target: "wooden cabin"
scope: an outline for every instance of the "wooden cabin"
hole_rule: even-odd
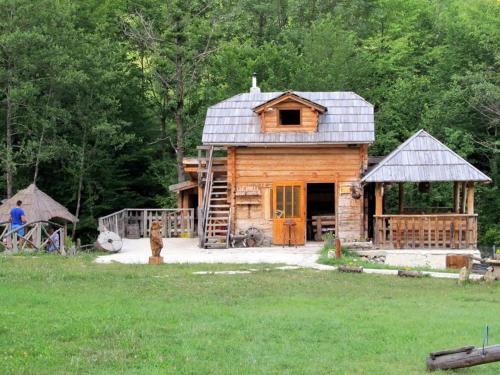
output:
[[[254,80],[251,91],[234,96],[208,108],[198,158],[185,158],[183,167],[190,180],[171,186],[171,191],[178,192],[178,208],[196,208],[198,213],[198,233],[202,247],[227,247],[231,238],[252,230],[259,230],[273,245],[301,245],[310,240],[319,240],[328,230],[343,241],[353,241],[374,238],[375,242],[385,240],[393,226],[381,223],[383,186],[400,180],[398,173],[387,164],[369,165],[368,148],[375,141],[374,106],[353,92],[260,92]],[[488,177],[481,174],[467,177],[467,181],[487,181]],[[383,179],[377,177],[383,167],[386,172]],[[426,156],[419,151],[416,163]],[[422,171],[421,180],[427,176]]]

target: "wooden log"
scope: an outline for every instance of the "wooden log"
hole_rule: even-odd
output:
[[[483,348],[467,347],[439,352],[431,353],[427,359],[427,367],[428,371],[445,370],[469,367],[494,362],[500,361],[500,345],[495,345],[493,346],[485,347],[483,352]]]
[[[340,272],[355,273],[362,273],[363,271],[363,267],[357,266],[340,265],[338,269]]]

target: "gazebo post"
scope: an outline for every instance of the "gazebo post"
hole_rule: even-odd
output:
[[[401,181],[398,185],[399,189],[398,206],[398,213],[401,214],[403,213],[404,209],[404,183],[402,182]]]
[[[453,190],[453,212],[455,213],[459,213],[460,209],[460,186],[459,182],[455,181],[454,183]]]
[[[474,214],[474,192],[475,188],[474,186],[474,182],[468,182],[467,185],[467,214],[471,215]]]
[[[60,244],[61,252],[64,253],[65,253],[65,240],[67,236],[67,222],[64,223],[63,235],[61,236],[62,238],[60,240],[61,243]],[[74,223],[73,224],[74,226]]]
[[[375,215],[382,215],[383,213],[383,193],[384,195],[383,187],[383,183],[381,183],[377,182],[375,186]]]
[[[40,222],[35,224],[36,228],[35,241],[35,245],[38,247],[36,248],[40,248],[41,244],[42,230],[42,223]]]
[[[467,191],[467,187],[466,182],[462,182],[461,185],[462,200],[461,202],[460,213],[464,214],[466,209],[466,203]]]

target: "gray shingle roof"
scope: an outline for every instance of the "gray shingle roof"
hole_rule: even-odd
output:
[[[318,131],[314,133],[293,133],[289,132],[271,133],[261,133],[259,119],[252,109],[257,106],[283,94],[283,92],[270,92],[268,93],[245,93],[237,95],[214,105],[208,108],[203,131],[202,142],[208,145],[239,145],[266,144],[270,145],[285,144],[325,144],[348,143],[371,143],[375,140],[374,129],[374,115],[373,106],[361,97],[353,92],[293,92],[295,94],[326,107],[328,111],[319,117]]]
[[[387,156],[374,168],[363,177],[362,182],[414,182],[437,181],[476,181],[489,182],[491,179],[442,143],[422,129],[416,133]]]

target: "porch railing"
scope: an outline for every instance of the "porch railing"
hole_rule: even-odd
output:
[[[375,237],[374,239],[375,245],[381,248],[438,248],[461,249],[476,248],[477,244],[477,214],[451,214],[403,215],[375,215]]]
[[[109,230],[115,232],[121,237],[125,238],[130,237],[148,237],[151,224],[153,220],[162,220],[162,235],[165,237],[194,237],[195,233],[195,209],[129,209],[127,208],[98,219],[99,230]]]

